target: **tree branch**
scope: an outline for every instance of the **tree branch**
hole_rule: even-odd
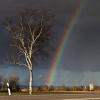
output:
[[[21,66],[25,66],[28,67],[28,65],[26,64],[17,62],[17,63],[14,64]]]
[[[43,16],[42,16],[40,24],[41,29],[40,30],[40,31],[36,37],[34,41],[35,41],[39,38],[41,34],[43,29],[42,24],[43,26]]]

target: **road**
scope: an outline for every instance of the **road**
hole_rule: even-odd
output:
[[[100,93],[93,93],[85,94],[87,93],[83,94],[85,93],[81,94],[83,93],[79,94],[57,94],[43,95],[36,95],[30,96],[26,95],[20,96],[0,96],[0,100],[100,100]]]

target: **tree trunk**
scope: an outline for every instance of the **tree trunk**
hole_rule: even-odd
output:
[[[31,96],[32,92],[32,70],[29,70],[29,93]]]

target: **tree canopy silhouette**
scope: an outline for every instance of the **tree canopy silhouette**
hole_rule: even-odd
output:
[[[13,48],[9,51],[7,61],[8,59],[9,63],[16,64],[22,66],[26,66],[29,70],[29,94],[33,93],[32,92],[32,71],[34,64],[33,62],[37,55],[41,55],[48,54],[50,52],[48,48],[49,46],[50,48],[50,40],[52,40],[52,35],[51,31],[53,24],[53,19],[54,17],[52,13],[46,10],[38,10],[28,9],[21,12],[16,16],[12,18],[13,17],[9,18],[8,17],[5,21],[4,25],[8,32],[9,32],[10,40],[10,47]]]

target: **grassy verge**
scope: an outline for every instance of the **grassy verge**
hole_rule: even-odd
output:
[[[55,94],[92,94],[97,93],[95,94],[100,94],[100,91],[44,91],[40,92],[33,92],[32,95],[42,95]],[[25,95],[29,95],[28,92],[12,92],[13,97],[14,96],[19,95],[17,96]],[[8,96],[8,93],[6,92],[0,92],[0,96]]]
[[[0,92],[0,96],[7,96],[9,94],[5,92]]]

